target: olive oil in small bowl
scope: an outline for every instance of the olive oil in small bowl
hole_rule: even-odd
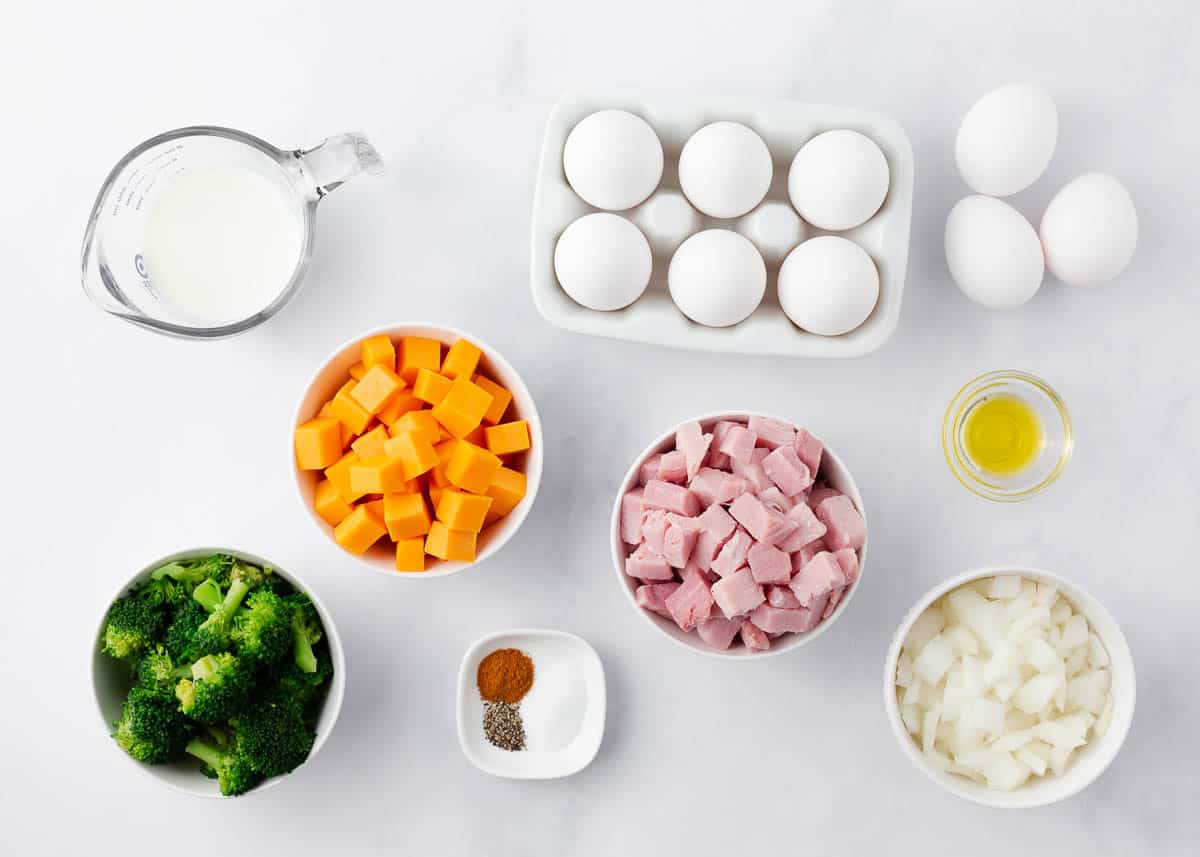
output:
[[[998,371],[979,376],[963,387],[950,403],[943,424],[943,446],[948,464],[961,483],[977,495],[996,501],[1011,502],[1027,499],[1045,490],[1063,471],[1073,451],[1073,437],[1070,417],[1064,402],[1046,382],[1030,374],[1016,371]]]

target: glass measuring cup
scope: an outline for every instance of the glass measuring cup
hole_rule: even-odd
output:
[[[383,161],[365,137],[354,132],[331,137],[308,149],[284,151],[244,132],[220,127],[194,126],[170,131],[146,141],[122,158],[105,180],[89,218],[82,249],[82,282],[86,295],[102,310],[153,331],[185,338],[208,339],[236,335],[269,319],[296,293],[309,264],[316,206],[323,197],[360,172],[380,173]]]

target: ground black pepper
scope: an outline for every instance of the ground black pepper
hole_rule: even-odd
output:
[[[503,750],[512,751],[524,750],[526,746],[525,732],[518,705],[502,702],[484,702],[483,728],[485,736],[491,744]]]

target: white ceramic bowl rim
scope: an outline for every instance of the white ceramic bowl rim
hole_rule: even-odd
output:
[[[870,538],[870,528],[865,507],[852,475],[841,459],[819,435],[824,447],[821,471],[825,472],[827,459],[844,475],[844,483],[837,488],[851,498],[863,519],[868,534],[863,547],[859,552],[859,576],[842,598],[832,614],[811,631],[803,634],[787,634],[772,640],[770,650],[754,653],[742,648],[722,651],[710,648],[693,632],[686,635],[668,620],[651,613],[637,604],[635,595],[636,583],[624,573],[624,563],[627,547],[620,539],[621,501],[625,493],[636,485],[641,465],[674,437],[679,425],[685,422],[696,421],[703,425],[722,419],[744,421],[753,415],[783,422],[798,427],[803,425],[798,421],[753,410],[712,412],[682,420],[659,436],[637,455],[622,481],[616,496],[610,521],[611,554],[616,575],[627,600],[637,613],[659,634],[687,650],[723,660],[759,660],[781,654],[811,643],[827,631],[844,612],[863,581]]]
[[[333,540],[329,528],[306,500],[302,484],[303,472],[296,467],[292,443],[287,443],[288,465],[293,474],[300,503],[326,539],[340,552],[380,575],[391,578],[422,580],[442,578],[479,565],[497,553],[520,529],[533,506],[540,482],[543,465],[544,442],[540,418],[533,396],[523,378],[499,351],[478,336],[443,324],[425,321],[408,321],[395,323],[368,330],[346,340],[323,358],[305,384],[298,403],[294,410],[289,431],[308,417],[304,404],[311,390],[320,381],[332,362],[349,349],[359,346],[365,338],[387,334],[393,339],[402,336],[436,336],[440,339],[466,339],[480,348],[487,362],[516,381],[519,386],[509,384],[515,404],[519,394],[528,404],[519,407],[520,417],[530,425],[531,445],[525,467],[526,493],[515,509],[497,523],[504,526],[484,546],[473,562],[440,561],[434,568],[423,572],[398,572],[375,561],[369,556],[354,556],[345,552]]]
[[[1131,653],[1123,633],[1113,617],[1096,598],[1077,584],[1055,573],[1013,564],[975,568],[945,580],[929,590],[909,611],[901,622],[888,650],[884,670],[884,696],[888,720],[901,749],[913,764],[941,787],[962,798],[981,805],[998,808],[1027,808],[1052,804],[1076,794],[1100,776],[1118,754],[1131,726],[1136,700],[1136,677]],[[925,759],[901,720],[895,682],[896,667],[903,642],[912,624],[922,612],[945,594],[975,580],[1003,574],[1012,574],[1052,583],[1086,619],[1107,650],[1111,661],[1113,713],[1109,727],[1105,734],[1079,750],[1062,777],[1048,777],[1008,792],[990,790],[964,777],[936,770]]]
[[[144,774],[177,792],[203,798],[223,798],[216,790],[192,790],[164,774],[166,767],[149,765],[135,760],[117,746],[111,735],[112,723],[107,719],[97,683],[96,666],[98,658],[107,658],[100,651],[100,641],[103,636],[106,617],[112,601],[125,595],[154,570],[171,562],[222,553],[271,569],[297,589],[308,595],[321,619],[335,670],[321,708],[316,738],[305,762],[291,773],[266,779],[239,797],[244,798],[270,789],[286,778],[295,775],[317,755],[334,729],[340,713],[344,697],[345,663],[341,641],[331,613],[311,587],[298,576],[257,554],[236,548],[224,547],[200,547],[172,552],[147,564],[127,579],[119,590],[104,604],[91,639],[93,645],[90,674],[93,698],[99,713],[104,739],[118,755]],[[208,784],[214,782],[202,776],[198,768],[194,774],[198,782]]]

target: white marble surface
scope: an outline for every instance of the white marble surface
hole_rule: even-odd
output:
[[[883,2],[642,3],[207,3],[9,4],[3,29],[5,298],[5,608],[0,619],[0,851],[15,854],[212,854],[214,838],[242,853],[460,855],[825,854],[1193,854],[1197,841],[1197,537],[1200,401],[1196,394],[1197,255],[1197,12],[1194,2],[887,3]],[[566,86],[608,85],[816,99],[883,110],[907,126],[917,154],[916,208],[905,306],[898,334],[882,352],[849,363],[715,358],[563,334],[542,323],[529,298],[527,244],[531,183],[545,114]],[[547,427],[546,477],[532,518],[500,557],[479,570],[428,584],[364,574],[306,521],[287,474],[287,419],[304,379],[321,355],[358,330],[410,317],[447,321],[494,342],[527,376]],[[665,426],[697,412],[736,406],[790,414],[829,439],[854,469],[872,515],[872,562],[851,611],[816,646],[760,663],[714,663],[665,643],[633,615],[612,578],[605,533],[613,491],[632,455]],[[350,662],[344,715],[323,753],[290,781],[255,799],[207,804],[168,792],[115,756],[90,701],[87,672],[94,621],[130,569],[163,552],[208,541],[246,546],[308,576],[338,617]],[[972,565],[1007,561],[1054,568],[1093,590],[1122,622],[1139,665],[1139,711],[1123,752],[1105,776],[1075,800],[1015,816],[966,805],[927,782],[892,745],[879,692],[884,648],[903,612],[932,583]],[[196,122],[228,124],[292,146],[351,128],[367,132],[390,164],[386,176],[347,185],[321,207],[318,255],[305,291],[279,317],[250,335],[220,344],[187,344],[149,335],[94,311],[78,289],[77,248],[93,194],[110,165],[134,143],[160,130]],[[1023,310],[1001,315],[969,304],[948,281],[940,245],[945,212],[966,190],[952,168],[952,136],[963,111],[984,91],[1011,78],[1037,78],[1058,98],[1061,142],[1046,177],[1015,203],[1035,219],[1057,186],[1086,169],[1111,170],[1126,181],[1139,207],[1143,242],[1121,282],[1092,292],[1051,283]],[[461,756],[454,733],[455,669],[466,646],[481,633],[513,626],[556,626],[585,636],[604,658],[609,684],[608,730],[598,759],[580,775],[557,782],[504,782],[478,772]],[[1078,454],[1059,485],[1035,502],[1005,507],[974,499],[951,479],[937,438],[944,402],[975,372],[1005,366],[1046,376],[1068,400],[1078,426]]]

